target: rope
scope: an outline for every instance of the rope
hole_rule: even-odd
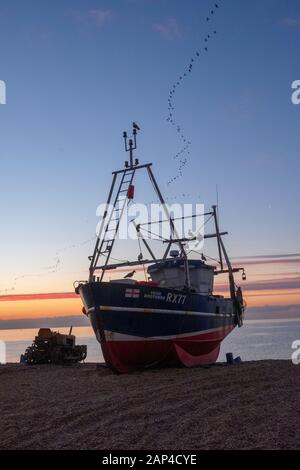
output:
[[[142,260],[143,258],[142,248],[141,245],[140,236],[138,233],[138,242],[141,258]],[[145,264],[144,263],[142,264],[145,278],[145,281],[147,281],[147,276],[145,268]]]

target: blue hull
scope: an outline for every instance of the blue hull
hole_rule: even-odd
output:
[[[155,362],[164,361],[167,352],[167,358],[175,358],[186,365],[193,365],[215,361],[219,352],[220,343],[224,338],[237,324],[236,317],[233,312],[232,300],[217,296],[210,296],[193,293],[187,293],[170,289],[136,284],[122,284],[105,282],[101,283],[94,282],[81,285],[78,289],[96,335],[101,344],[105,360],[111,368],[120,372],[142,367]]]

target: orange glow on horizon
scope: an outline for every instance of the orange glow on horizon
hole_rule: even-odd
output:
[[[0,302],[0,320],[10,320],[30,318],[53,317],[62,317],[67,316],[82,315],[81,308],[82,310],[82,303],[80,297],[76,295],[76,298],[71,298],[39,300],[24,300]]]
[[[45,300],[62,299],[77,298],[78,296],[76,293],[68,292],[64,293],[50,293],[28,294],[24,294],[10,295],[0,296],[0,302],[13,301],[19,301],[40,300]]]
[[[299,269],[294,261],[288,260],[276,260],[276,262],[267,260],[264,262],[254,260],[248,262],[247,271],[247,282],[242,282],[240,274],[236,276],[236,282],[241,285],[246,302],[249,308],[266,307],[271,307],[276,305],[285,306],[293,304],[300,306]],[[0,320],[29,319],[51,317],[64,317],[68,316],[81,315],[82,303],[80,297],[73,292],[68,292],[68,286],[65,292],[57,292],[25,294],[16,294],[0,296]],[[228,296],[228,278],[226,274],[215,279],[215,293],[221,295]],[[129,268],[107,271],[107,279],[124,278],[124,273]],[[136,280],[145,280],[142,266],[135,267],[136,272]],[[66,283],[62,283],[61,285],[69,285]]]
[[[45,317],[63,317],[68,316],[81,315],[82,303],[80,297],[73,293],[64,293],[57,297],[57,294],[52,294],[42,294],[30,296],[22,296],[18,299],[8,299],[0,301],[0,319],[3,320],[29,319]],[[299,291],[286,289],[274,290],[253,290],[249,291],[245,288],[243,292],[248,307],[259,307],[277,305],[300,304],[300,295]],[[224,295],[224,291],[219,293]]]
[[[248,307],[259,307],[277,305],[283,306],[293,304],[300,304],[300,295],[299,291],[294,291],[286,289],[274,290],[270,290],[248,291],[245,289],[243,293],[245,299]]]

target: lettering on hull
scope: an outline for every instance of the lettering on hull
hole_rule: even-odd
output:
[[[173,293],[168,293],[167,296],[166,301],[172,303],[183,305],[185,303],[186,299],[187,296],[185,295]]]

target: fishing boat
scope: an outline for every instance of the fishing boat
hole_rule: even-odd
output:
[[[241,288],[235,284],[234,273],[241,271],[245,280],[245,272],[243,268],[232,266],[224,245],[223,238],[228,232],[220,232],[216,204],[205,215],[213,220],[214,232],[203,235],[203,239],[215,239],[218,253],[218,264],[208,263],[202,252],[200,259],[192,259],[187,248],[189,243],[197,237],[179,237],[175,225],[175,219],[171,216],[153,173],[151,163],[140,164],[138,159],[132,157],[137,146],[136,141],[138,126],[134,123],[130,139],[124,131],[125,149],[130,155],[123,169],[112,172],[113,178],[107,200],[103,218],[99,229],[93,254],[89,258],[89,280],[74,282],[75,292],[80,295],[83,303],[83,313],[88,316],[97,339],[101,345],[105,363],[116,373],[126,373],[151,367],[177,363],[187,367],[216,363],[219,354],[221,342],[237,326],[242,327],[245,307]],[[147,252],[148,259],[141,252],[137,259],[110,263],[122,216],[127,206],[134,198],[134,179],[137,171],[144,171],[150,179],[170,227],[170,237],[161,241],[164,245],[163,255],[157,256],[146,237],[142,235],[141,224],[135,224],[139,242]],[[135,269],[124,277],[106,280],[105,274],[131,268],[142,267],[148,272],[145,282],[134,279]],[[228,296],[214,294],[214,278],[222,274],[228,276]]]

